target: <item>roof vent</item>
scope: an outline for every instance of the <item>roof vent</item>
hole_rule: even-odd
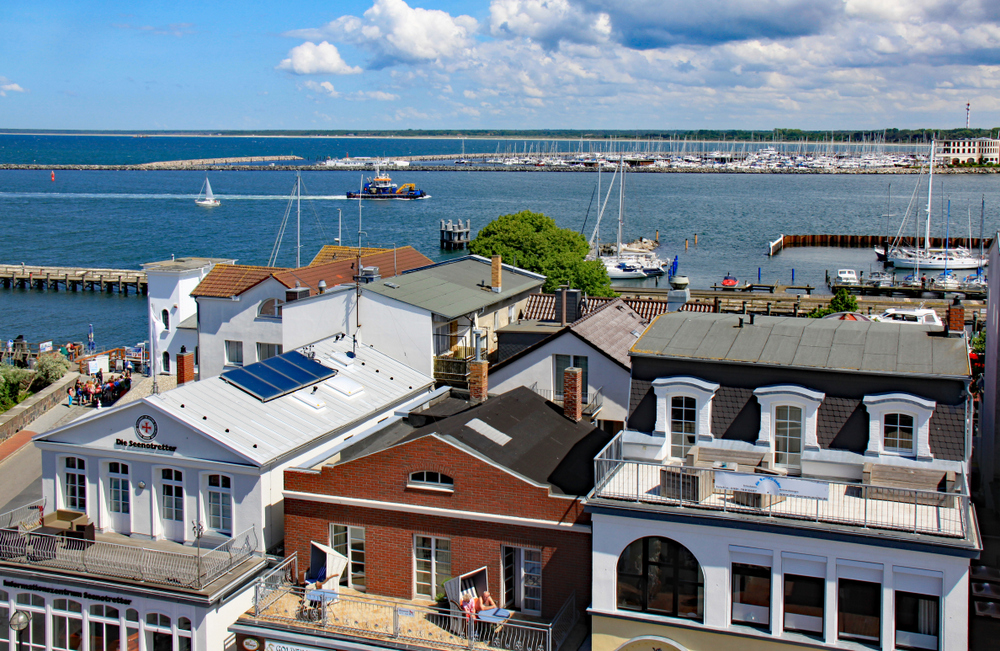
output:
[[[511,437],[499,430],[478,418],[475,418],[466,423],[467,427],[489,439],[501,447],[512,441]]]
[[[309,288],[298,286],[286,290],[286,302],[291,302],[308,297],[309,295]]]
[[[347,367],[353,366],[355,358],[355,354],[350,351],[342,351],[334,353],[330,356],[330,360],[342,366]]]
[[[326,402],[318,397],[311,391],[305,390],[301,390],[292,394],[293,398],[317,411],[321,410],[326,406]]]
[[[356,396],[364,391],[364,387],[358,382],[350,378],[343,375],[339,375],[324,382],[324,385],[349,398]]]
[[[388,287],[394,289],[398,289],[400,286],[398,284],[391,282],[385,282],[384,285]]]
[[[366,284],[379,280],[380,278],[379,268],[374,266],[361,266],[358,274],[352,278],[357,282]]]

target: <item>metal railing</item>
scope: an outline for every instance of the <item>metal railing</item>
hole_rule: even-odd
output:
[[[557,651],[579,619],[574,592],[550,624],[538,623],[517,619],[509,619],[501,623],[470,618],[466,613],[452,609],[422,606],[369,595],[339,594],[335,600],[310,600],[304,588],[292,585],[275,588],[271,584],[255,591],[254,618],[260,620],[339,632],[368,639],[381,639],[443,649],[503,649],[511,651]],[[257,581],[259,585],[271,580],[266,576]]]
[[[0,529],[19,528],[30,529],[39,526],[43,517],[45,502],[47,501],[43,498],[30,503],[0,514]]]
[[[603,386],[592,392],[589,391],[583,394],[582,398],[585,403],[583,410],[584,415],[595,415],[603,406],[604,399],[603,390]],[[537,382],[528,387],[534,392],[547,400],[561,405],[565,397],[563,393],[548,389],[541,389],[537,387]]]
[[[260,617],[261,612],[279,598],[284,592],[284,587],[290,585],[298,579],[297,552],[293,552],[290,556],[259,578],[255,585],[254,610],[255,617]]]
[[[215,548],[204,552],[200,555],[148,549],[142,547],[56,535],[5,529],[0,530],[0,561],[29,565],[36,567],[65,570],[87,574],[180,587],[200,589],[216,580],[258,552],[258,539],[253,527]]]
[[[614,438],[595,458],[595,497],[639,503],[748,514],[801,521],[809,521],[964,539],[969,531],[969,495],[962,493],[893,488],[864,484],[833,481],[803,480],[826,487],[826,499],[799,496],[739,491],[716,485],[716,474],[732,471],[626,460],[621,459],[621,436]]]

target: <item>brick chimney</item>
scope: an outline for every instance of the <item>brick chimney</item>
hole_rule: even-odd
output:
[[[188,382],[194,381],[195,377],[194,372],[194,352],[187,352],[176,355],[176,371],[177,385],[179,386]]]
[[[492,291],[497,293],[501,292],[502,270],[502,260],[500,255],[493,255],[491,265],[491,287]]]
[[[470,397],[473,402],[482,402],[487,399],[488,389],[488,362],[484,360],[469,361],[469,379]]]
[[[582,385],[583,373],[581,368],[575,367],[571,367],[564,370],[563,389],[563,412],[566,417],[576,422],[582,420]]]
[[[965,326],[965,311],[964,307],[956,295],[952,304],[947,309],[946,317],[948,330],[952,332],[960,333],[964,332]]]

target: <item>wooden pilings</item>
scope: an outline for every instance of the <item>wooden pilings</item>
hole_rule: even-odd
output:
[[[90,269],[17,265],[0,265],[0,288],[35,289],[42,291],[59,291],[61,285],[66,291],[86,291],[108,293],[116,292],[127,296],[132,289],[137,296],[146,296],[148,291],[146,273],[138,270],[108,269]]]

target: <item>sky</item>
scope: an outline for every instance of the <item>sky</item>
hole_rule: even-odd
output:
[[[217,2],[3,0],[0,15],[0,128],[165,130],[370,129],[811,129],[953,128],[964,126],[969,102],[972,127],[1000,127],[1000,0],[318,0]]]

